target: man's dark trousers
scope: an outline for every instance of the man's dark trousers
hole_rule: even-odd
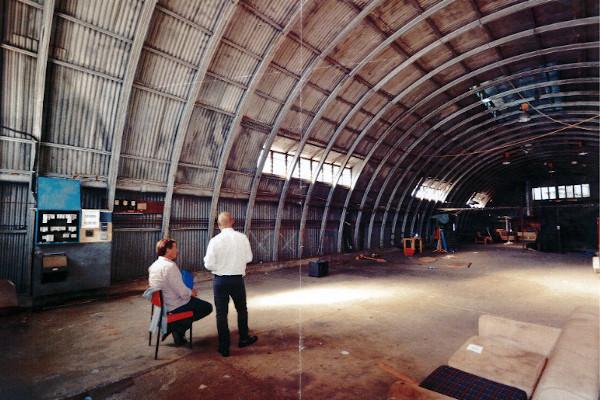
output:
[[[171,311],[174,312],[193,311],[193,320],[196,321],[208,315],[212,312],[213,308],[211,304],[205,301],[192,296],[189,302]],[[171,332],[175,332],[183,336],[188,329],[190,328],[191,324],[188,320],[181,320],[168,325]]]
[[[213,283],[214,300],[216,309],[217,328],[219,339],[219,349],[224,350],[228,350],[230,345],[230,335],[228,325],[228,311],[229,297],[233,300],[237,313],[237,320],[240,340],[248,339],[248,318],[244,280],[242,275],[221,276],[215,275]]]

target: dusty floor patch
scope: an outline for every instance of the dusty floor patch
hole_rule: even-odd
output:
[[[384,361],[405,374],[421,379],[446,360],[463,341],[476,332],[478,315],[491,313],[559,327],[575,306],[598,303],[600,276],[593,273],[589,258],[579,255],[548,254],[491,246],[471,246],[444,262],[473,263],[471,268],[440,268],[431,270],[398,253],[385,255],[389,262],[384,264],[357,261],[332,266],[330,277],[309,279],[304,268],[269,271],[247,277],[247,287],[251,329],[261,337],[256,345],[243,349],[232,348],[232,356],[226,359],[218,355],[214,314],[195,324],[195,345],[193,351],[161,345],[160,361],[155,362],[147,342],[148,304],[139,296],[3,318],[2,364],[13,366],[2,377],[0,398],[37,399],[66,398],[93,388],[94,399],[175,399],[184,398],[221,399],[298,399],[301,392],[302,399],[384,399],[393,378],[379,368],[377,363]],[[211,300],[210,281],[200,285],[200,298]],[[235,315],[233,311],[229,317],[235,344]]]

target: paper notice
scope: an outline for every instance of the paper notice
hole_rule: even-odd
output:
[[[483,349],[483,347],[475,344],[470,344],[467,346],[467,350],[470,351],[480,354],[482,353]]]
[[[92,210],[82,209],[81,229],[96,229],[100,227],[100,210]]]

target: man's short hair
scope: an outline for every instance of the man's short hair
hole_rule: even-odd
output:
[[[164,256],[169,248],[170,250],[176,242],[175,240],[169,238],[165,238],[160,240],[159,240],[156,245],[156,252],[157,256]]]

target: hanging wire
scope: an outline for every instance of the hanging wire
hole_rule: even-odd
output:
[[[547,114],[537,108],[530,102],[526,102],[531,108],[539,114],[548,119],[554,122],[564,126],[573,128],[575,125],[558,120]],[[579,126],[578,129],[586,130],[589,131],[598,132],[598,128],[588,128]],[[517,92],[518,96],[523,100],[525,101],[525,99],[521,92]],[[512,81],[509,81],[510,85],[516,90],[518,90],[516,86],[514,85]]]
[[[568,125],[550,132],[534,136],[529,138],[516,141],[512,142],[489,149],[470,152],[465,152],[452,154],[448,154],[438,155],[435,154],[423,155],[428,157],[437,158],[456,157],[494,152],[514,146],[525,143],[531,142],[544,137],[550,136],[571,128],[582,129],[579,125],[580,125],[598,118],[600,117],[600,115],[596,115],[573,124]]]

